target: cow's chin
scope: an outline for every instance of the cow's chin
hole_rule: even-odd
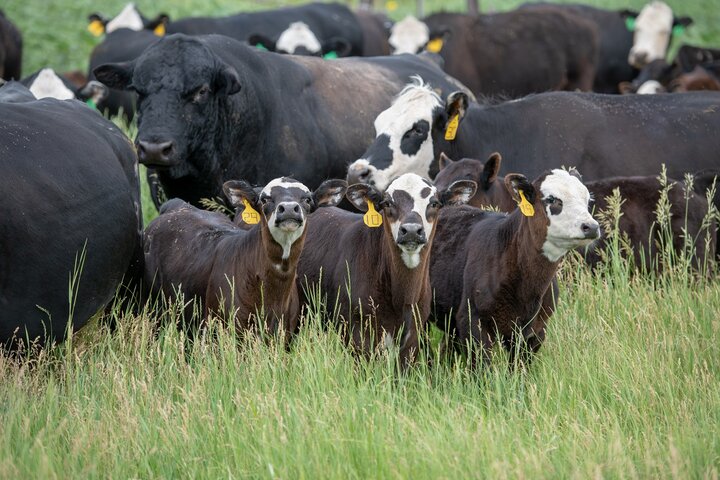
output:
[[[425,243],[408,242],[403,244],[397,244],[401,252],[401,258],[405,266],[409,269],[414,269],[419,266],[421,259],[421,252],[423,247]]]
[[[302,222],[298,220],[292,219],[288,219],[281,222],[276,222],[276,228],[283,232],[290,233],[295,232],[302,227]]]

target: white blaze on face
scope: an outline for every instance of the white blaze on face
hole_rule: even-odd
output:
[[[388,41],[393,50],[393,54],[401,54],[405,53],[416,54],[429,42],[429,29],[427,25],[413,16],[408,16],[391,27],[391,34]]]
[[[144,30],[144,25],[142,19],[136,8],[134,3],[128,3],[118,15],[106,24],[105,28],[105,32],[108,33],[121,28],[125,28],[137,31]]]
[[[75,95],[71,90],[67,88],[60,78],[55,74],[54,70],[50,68],[47,68],[40,71],[35,79],[29,89],[32,94],[38,99],[45,98],[53,98],[61,100],[74,99]]]
[[[434,223],[428,220],[427,215],[428,206],[433,199],[437,199],[437,189],[418,174],[409,173],[396,178],[388,187],[386,193],[394,202],[399,213],[404,213],[403,218],[412,213],[408,211],[401,212],[409,196],[413,201],[412,211],[419,215],[427,240],[431,237]],[[401,258],[404,264],[410,269],[416,268],[420,263],[420,253],[426,244],[421,244],[411,249],[398,244],[401,251]],[[396,218],[390,225],[394,240],[397,243],[401,225],[405,223],[402,218]]]
[[[636,68],[641,68],[654,60],[665,58],[671,37],[674,17],[672,10],[668,5],[660,1],[653,1],[645,6],[635,20],[634,39],[628,58],[629,63]]]
[[[300,213],[302,220],[301,226],[293,230],[288,230],[276,225],[277,205],[268,220],[268,227],[272,237],[283,249],[282,259],[289,258],[292,245],[296,240],[302,236],[306,223],[304,210],[300,207]],[[283,178],[276,178],[266,185],[262,190],[261,195],[271,196],[274,187],[278,187],[284,189],[297,188],[309,193],[309,189],[302,183],[288,180]]]
[[[658,81],[654,80],[648,80],[641,85],[637,90],[637,94],[656,94],[664,92],[664,88],[662,86]]]
[[[599,224],[589,214],[588,206],[590,199],[589,191],[578,178],[561,169],[556,169],[544,179],[540,187],[542,198],[547,199],[553,197],[561,202],[559,213],[553,214],[549,205],[545,206],[546,214],[549,220],[546,237],[543,247],[543,254],[552,262],[557,261],[570,250],[591,243],[595,239],[586,239],[582,228],[583,224],[595,227]]]
[[[321,53],[322,47],[319,41],[308,25],[302,22],[294,22],[281,34],[276,43],[276,50],[280,50],[293,54],[299,47],[305,47],[309,52],[316,53]]]

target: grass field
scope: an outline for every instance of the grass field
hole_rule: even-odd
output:
[[[0,356],[0,479],[41,478],[696,478],[718,479],[720,472],[720,289],[716,277],[699,277],[680,267],[661,276],[628,274],[618,256],[608,270],[595,275],[574,259],[564,264],[560,275],[561,301],[550,325],[547,341],[531,367],[508,371],[501,351],[483,372],[469,372],[461,358],[449,363],[437,353],[437,342],[431,342],[425,360],[403,377],[396,374],[392,360],[384,356],[368,361],[354,361],[335,333],[324,331],[313,314],[290,351],[258,341],[247,341],[238,349],[232,332],[216,325],[191,347],[174,327],[156,327],[159,315],[172,318],[174,311],[148,311],[138,316],[114,312],[119,327],[113,334],[98,326],[81,331],[66,344],[44,350],[34,359],[18,360]],[[85,30],[85,18],[92,10],[115,14],[125,2],[80,0],[57,2],[7,0],[2,6],[26,33],[26,73],[48,64],[60,70],[83,69],[95,40]],[[716,2],[671,2],[675,8],[696,18],[696,27],[688,31],[688,41],[720,46],[720,13]],[[274,2],[253,3],[190,0],[138,2],[149,14],[162,9],[176,16],[194,13],[218,13],[276,6]],[[517,2],[482,1],[482,8],[508,8]],[[412,10],[412,3],[403,1],[396,15]],[[446,4],[460,9],[464,2],[452,1]],[[155,214],[146,204],[146,219]]]

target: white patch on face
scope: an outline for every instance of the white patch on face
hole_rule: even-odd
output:
[[[298,188],[310,193],[310,190],[305,185],[299,182],[293,181],[288,181],[287,179],[280,177],[281,178],[276,178],[271,181],[263,188],[262,193],[266,195],[270,195],[272,188],[276,187],[289,188]]]
[[[426,183],[422,177],[413,173],[409,173],[399,177],[390,184],[387,189],[386,194],[393,198],[395,192],[403,191],[410,195],[414,202],[412,211],[418,213],[421,219],[426,238],[430,238],[434,224],[427,219],[427,208],[432,198],[436,195],[437,191],[435,187]],[[426,244],[422,244],[416,248],[410,249],[405,246],[398,245],[401,251],[401,258],[408,269],[413,269],[420,265],[420,253]],[[396,244],[397,243],[400,227],[402,223],[402,219],[398,219],[389,224]],[[429,187],[431,193],[423,199],[421,192]]]
[[[372,158],[360,159],[352,163],[348,169],[369,169],[368,182],[373,181],[376,187],[381,190],[385,189],[392,179],[407,173],[414,173],[419,176],[428,177],[434,154],[432,135],[433,123],[432,115],[435,108],[442,106],[442,102],[436,93],[426,85],[411,84],[403,89],[391,106],[379,114],[374,123],[377,138],[382,134],[389,136],[389,147],[392,153],[392,161],[386,169],[380,170],[371,164]],[[402,152],[401,147],[401,142],[405,133],[412,129],[415,123],[422,120],[428,121],[429,129],[427,137],[414,155],[409,155]]]
[[[322,47],[319,41],[308,25],[302,22],[294,22],[280,35],[276,44],[276,50],[281,50],[292,54],[300,47],[305,47],[309,52],[318,53],[321,51]]]
[[[425,23],[412,16],[407,16],[402,20],[394,24],[391,29],[391,34],[388,41],[393,50],[393,54],[401,54],[405,53],[416,54],[429,42],[429,29]]]
[[[582,230],[583,223],[596,227],[598,223],[593,219],[588,210],[588,204],[590,200],[590,193],[578,178],[561,169],[555,169],[548,175],[540,186],[540,190],[543,198],[552,196],[562,201],[562,211],[556,215],[551,214],[550,207],[546,206],[546,214],[549,220],[546,237],[543,247],[543,253],[547,259],[555,263],[570,250],[590,243],[596,239],[586,239]]]
[[[45,68],[39,72],[29,89],[32,94],[38,99],[45,98],[54,98],[60,100],[74,99],[75,95],[71,90],[67,88],[60,78],[56,75],[53,69],[49,68]]]
[[[282,259],[285,260],[289,258],[291,248],[295,241],[302,236],[306,224],[304,211],[301,207],[300,212],[302,220],[302,224],[293,230],[284,228],[276,225],[276,220],[277,206],[268,220],[268,227],[272,237],[283,249]],[[267,184],[263,189],[261,194],[270,195],[273,187],[290,188],[299,188],[309,193],[310,191],[305,185],[299,182],[289,181],[283,178],[276,178]]]
[[[655,94],[662,93],[664,90],[662,86],[658,81],[654,80],[648,80],[641,85],[637,90],[637,94]]]
[[[631,65],[637,68],[641,68],[654,60],[665,58],[671,35],[674,16],[671,8],[666,4],[660,1],[653,1],[645,6],[635,20],[635,25],[633,46],[630,51],[628,60]]]
[[[142,18],[136,8],[134,3],[128,3],[118,15],[106,24],[105,29],[106,34],[116,30],[123,28],[139,31],[144,29]]]

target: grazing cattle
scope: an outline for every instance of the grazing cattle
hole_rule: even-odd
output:
[[[91,106],[95,106],[107,96],[109,90],[104,85],[96,81],[90,81],[79,87],[63,75],[57,75],[53,69],[49,68],[44,68],[21,80],[21,83],[26,86],[37,99],[46,98],[54,98],[59,100],[76,99],[86,102]]]
[[[713,92],[692,92],[681,95],[654,95],[628,96],[562,92],[549,92],[498,104],[477,104],[466,101],[463,93],[451,94],[447,103],[426,86],[415,85],[406,89],[376,120],[376,139],[359,159],[348,167],[348,182],[372,183],[382,190],[389,178],[411,171],[421,175],[434,177],[440,152],[444,152],[452,158],[486,158],[493,152],[500,151],[508,171],[521,171],[536,177],[544,170],[563,166],[576,166],[590,180],[613,176],[656,175],[664,162],[671,178],[683,178],[684,174],[717,167],[720,162],[720,137],[711,133],[720,130],[720,95]],[[446,139],[450,125],[454,139]]]
[[[688,26],[694,22],[690,17],[675,17],[671,8],[663,2],[655,0],[643,7],[639,14],[634,20],[634,29],[633,45],[628,56],[628,61],[631,66],[640,69],[652,61],[665,59],[673,34],[679,34],[684,27]]]
[[[418,72],[431,78],[435,86],[447,92],[461,84],[448,76],[431,60],[418,56],[339,59],[331,62],[311,57],[279,55],[261,51],[223,36],[192,37],[171,34],[150,47],[135,61],[96,67],[95,76],[111,88],[131,88],[139,94],[137,147],[140,162],[157,170],[160,181],[169,198],[179,197],[197,205],[201,198],[219,196],[223,180],[242,177],[262,184],[282,174],[291,174],[300,182],[314,188],[324,179],[343,175],[348,161],[359,154],[372,137],[371,121],[412,76]]]
[[[322,294],[327,296],[328,308],[337,311],[349,342],[357,353],[368,356],[380,345],[389,347],[399,340],[399,354],[401,365],[405,368],[413,361],[418,352],[418,328],[423,328],[430,310],[431,293],[428,278],[428,259],[432,246],[438,212],[443,205],[464,203],[474,194],[474,182],[458,181],[443,192],[438,192],[429,181],[413,174],[405,174],[393,181],[384,193],[368,185],[358,184],[348,187],[346,197],[360,210],[366,212],[366,216],[338,209],[325,209],[314,214],[308,230],[307,248],[303,251],[298,268],[300,283],[314,288],[318,283]],[[380,222],[372,223],[372,217],[380,218]]]
[[[655,267],[658,252],[657,245],[661,233],[657,227],[656,208],[660,199],[661,184],[656,176],[635,176],[631,177],[614,177],[584,182],[594,199],[593,206],[595,214],[608,209],[607,198],[618,188],[623,201],[618,227],[622,235],[626,236],[633,249],[635,264],[649,270]],[[477,192],[469,202],[471,206],[482,208],[495,207],[504,212],[512,212],[516,205],[509,191],[504,188],[504,178],[498,175],[501,162],[500,154],[494,152],[485,163],[474,159],[451,160],[442,153],[440,160],[440,170],[434,182],[439,190],[459,179],[468,179],[478,182]],[[703,220],[708,211],[708,205],[703,193],[711,181],[697,181],[696,193],[690,191],[686,199],[682,181],[669,180],[673,186],[668,191],[671,217],[670,224],[673,240],[673,249],[678,255],[683,251],[686,237],[692,239],[695,266],[703,265],[705,261],[713,258],[715,247],[714,237],[709,251],[705,251]],[[585,258],[592,267],[598,264],[606,247],[606,239],[602,238],[584,251]],[[704,180],[712,176],[704,175]]]
[[[588,211],[589,193],[578,178],[563,170],[555,169],[531,183],[521,174],[508,174],[505,178],[505,185],[520,208],[509,214],[489,212],[466,206],[442,210],[440,214],[430,264],[430,278],[434,294],[434,320],[454,337],[461,348],[474,343],[486,359],[492,346],[499,343],[509,351],[512,359],[517,352],[524,358],[537,351],[544,341],[547,322],[553,311],[556,298],[554,279],[560,261],[568,251],[590,243],[599,236],[599,226]],[[478,361],[473,347],[470,352],[473,365]]]
[[[90,14],[88,18],[90,22],[88,29],[93,35],[98,36],[111,33],[122,29],[126,29],[136,31],[149,30],[153,31],[156,35],[164,35],[165,31],[165,26],[170,18],[165,14],[160,14],[154,19],[149,19],[142,15],[137,8],[134,3],[128,3],[118,15],[112,19],[108,19],[97,13]]]
[[[11,80],[18,80],[21,78],[22,62],[22,49],[23,45],[21,33],[17,28],[7,17],[4,12],[0,9],[0,79]]]
[[[67,334],[68,321],[73,331],[79,329],[111,300],[124,276],[127,281],[135,280],[142,267],[140,194],[135,153],[132,144],[117,127],[83,104],[46,98],[38,101],[23,85],[9,81],[0,91],[0,163],[3,173],[0,184],[3,194],[3,213],[0,217],[0,271],[5,272],[0,280],[0,345],[13,348],[25,340],[44,342],[62,341]]]
[[[413,51],[412,35],[416,35],[415,52],[427,46],[428,50],[438,52],[443,58],[445,71],[462,82],[477,95],[497,95],[520,97],[531,93],[552,90],[591,90],[597,61],[597,34],[593,25],[579,17],[567,14],[559,10],[550,8],[522,10],[488,15],[473,16],[455,13],[436,13],[424,19],[426,29],[411,19],[395,25],[389,42],[399,52]]]
[[[224,184],[224,189],[233,206],[242,206],[254,225],[247,229],[238,228],[224,215],[198,209],[178,199],[172,200],[163,205],[160,215],[147,227],[144,238],[146,280],[156,294],[161,292],[168,298],[174,298],[181,291],[186,301],[195,298],[203,300],[205,316],[210,313],[224,314],[234,319],[235,327],[241,332],[253,328],[272,335],[281,334],[286,342],[297,327],[300,307],[296,285],[296,267],[306,238],[308,217],[316,208],[335,205],[343,198],[347,184],[341,180],[327,180],[314,193],[301,183],[289,178],[277,178],[257,190],[244,181],[229,181]],[[186,325],[191,323],[192,304],[186,308]],[[258,318],[263,311],[265,318]]]

